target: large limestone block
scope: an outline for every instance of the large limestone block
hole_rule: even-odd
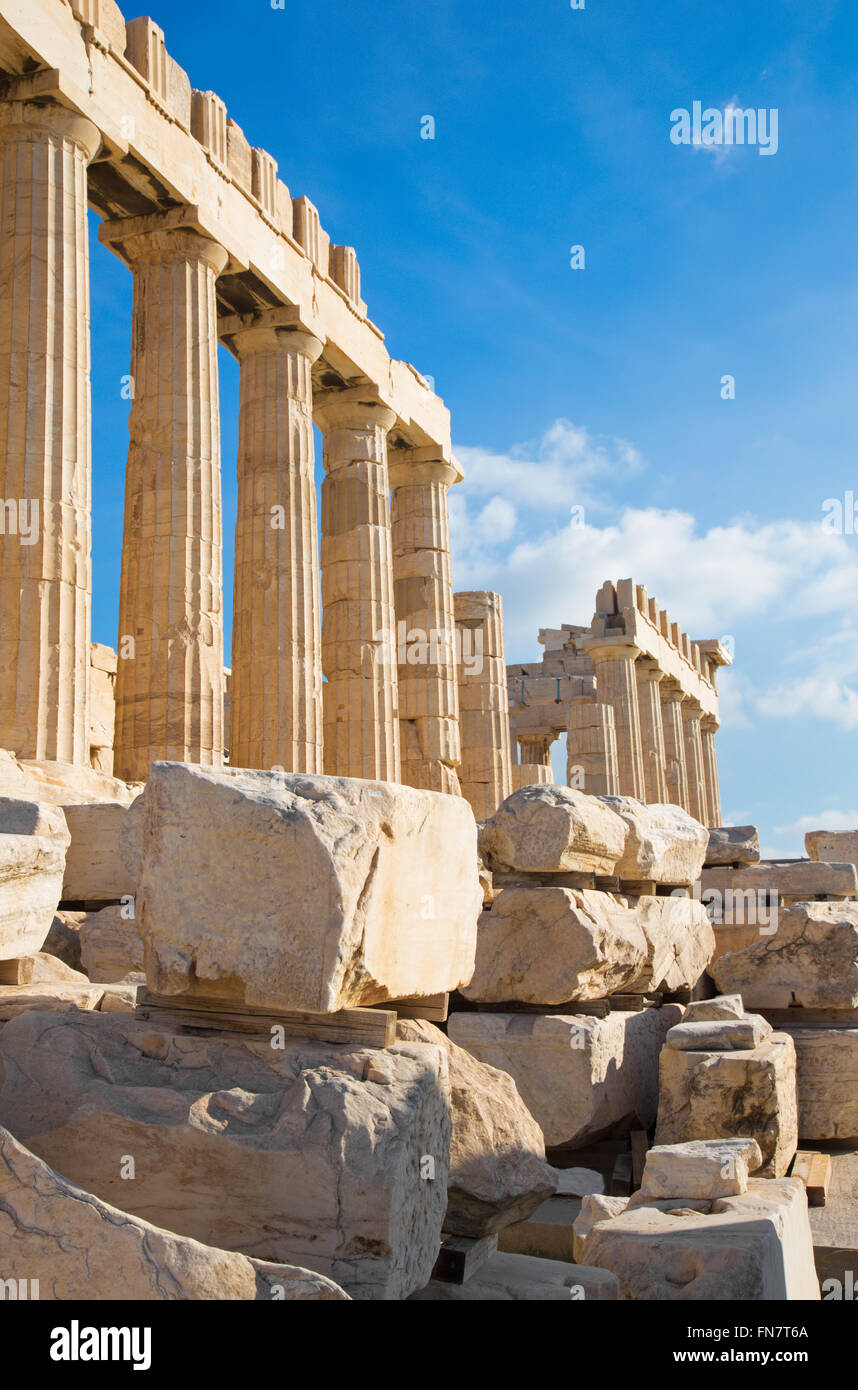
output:
[[[64,808],[71,839],[66,861],[63,897],[64,901],[111,901],[135,894],[136,881],[127,868],[120,852],[120,835],[127,812],[122,804],[114,801],[97,804],[68,805]]]
[[[658,1106],[658,1056],[668,1029],[682,1017],[678,1005],[632,1013],[615,1011],[604,1018],[581,1015],[551,1015],[484,1013],[456,1013],[451,1016],[447,1027],[451,1039],[480,1060],[509,1073],[529,1110],[543,1131],[547,1147],[582,1146],[589,1140],[651,1127]]]
[[[710,1211],[695,1211],[682,1202],[673,1210],[661,1210],[658,1206],[639,1205],[594,1223],[581,1241],[580,1262],[611,1270],[617,1277],[622,1300],[728,1301],[738,1303],[761,1300],[782,1301],[819,1299],[805,1192],[800,1179],[785,1178],[777,1180],[749,1180],[747,1193],[713,1200]]]
[[[666,1041],[667,1047],[683,1051],[706,1051],[713,1052],[751,1050],[758,1046],[766,1036],[772,1032],[772,1026],[760,1015],[752,1014],[740,1019],[718,1020],[684,1020],[669,1031]]]
[[[475,820],[463,798],[380,782],[154,762],[146,788],[143,855],[138,895],[138,925],[145,948],[147,980],[154,991],[244,998],[250,1004],[324,1012],[406,996],[442,993],[466,983],[473,972],[477,922],[482,901],[477,864]]]
[[[71,967],[51,953],[45,952],[36,952],[0,963],[0,985],[38,985],[55,982],[76,984],[86,987],[90,983],[87,975]]]
[[[820,830],[807,832],[805,836],[805,847],[810,860],[833,863],[850,863],[858,867],[858,829],[837,831]]]
[[[333,1282],[307,1269],[252,1260],[243,1254],[223,1251],[157,1228],[107,1204],[58,1175],[0,1127],[0,1248],[3,1252],[3,1275],[6,1280],[37,1281],[39,1300],[81,1301],[102,1300],[186,1301],[191,1300],[346,1300],[349,1296]]]
[[[66,854],[66,844],[58,835],[0,834],[0,960],[18,957],[41,949],[47,935],[60,900]]]
[[[709,841],[705,861],[705,866],[731,866],[735,864],[749,864],[758,862],[760,858],[759,838],[757,828],[753,826],[728,826],[709,829]]]
[[[447,1209],[443,1228],[454,1234],[481,1238],[526,1217],[557,1188],[557,1171],[546,1162],[543,1133],[524,1104],[510,1075],[479,1061],[425,1020],[398,1020],[397,1038],[404,1041],[430,1043],[443,1047],[447,1055],[451,1093],[452,1123]]]
[[[554,1260],[512,1253],[498,1253],[494,1255],[470,1278],[460,1285],[433,1280],[424,1288],[412,1295],[409,1301],[569,1301],[616,1300],[618,1287],[616,1278],[607,1271]]]
[[[858,1007],[858,904],[849,902],[799,903],[780,913],[776,933],[743,950],[723,956],[712,965],[711,973],[721,992],[741,991],[745,1006],[750,1009],[785,1008],[792,1005],[849,1009]]]
[[[642,969],[625,987],[631,992],[648,992],[659,989],[671,991],[694,986],[708,966],[715,949],[715,935],[705,908],[695,897],[643,896],[636,900],[635,915],[647,944],[647,959]]]
[[[721,995],[706,999],[691,1001],[686,1007],[682,1023],[740,1020],[746,1016],[741,995],[737,993],[730,995]]]
[[[680,1051],[666,1046],[660,1056],[658,1118],[655,1139],[657,1144],[676,1144],[696,1140],[739,1137],[756,1139],[763,1156],[762,1176],[779,1177],[786,1172],[797,1145],[796,1060],[791,1037],[774,1032],[753,1050],[728,1052]]]
[[[621,878],[631,880],[650,879],[665,885],[690,885],[698,879],[704,862],[709,841],[709,831],[681,808],[670,804],[646,804],[634,798],[618,796],[601,796],[601,800],[626,822],[628,830],[624,851],[613,872]]]
[[[696,1198],[713,1199],[747,1192],[750,1175],[762,1166],[762,1153],[755,1139],[722,1138],[653,1146],[647,1152],[639,1194],[639,1204],[653,1199]]]
[[[748,921],[755,902],[759,915],[767,899],[809,900],[822,895],[846,898],[858,898],[858,870],[852,863],[816,862],[810,859],[745,865],[738,868],[720,867],[703,868],[699,881],[704,900],[718,906],[723,904],[725,920],[737,920],[738,905],[748,908]]]
[[[557,887],[532,886],[503,889],[479,919],[475,971],[470,983],[461,990],[468,999],[488,1003],[518,1002],[545,1005],[600,998],[623,989],[642,971],[648,952],[648,944],[632,910],[616,897],[602,892]]]
[[[120,982],[132,976],[143,976],[143,944],[137,929],[136,920],[127,916],[128,908],[115,903],[96,912],[86,914],[79,927],[82,966],[90,981],[105,983]]]
[[[59,838],[67,846],[71,838],[62,808],[50,804],[5,797],[0,797],[0,834],[45,836]]]
[[[446,1053],[434,1045],[400,1042],[385,1051],[286,1039],[282,1049],[265,1039],[209,1033],[187,1035],[123,1013],[27,1013],[9,1022],[0,1033],[0,1121],[37,1155],[72,1182],[150,1223],[226,1250],[238,1250],[257,1259],[310,1266],[361,1299],[400,1299],[428,1281],[437,1254],[446,1205],[451,1122]],[[135,1179],[123,1180],[123,1158],[134,1157]]]
[[[114,801],[127,806],[141,790],[140,786],[127,783],[89,767],[77,764],[46,760],[18,760],[13,753],[0,749],[0,795],[51,804],[62,807],[72,803],[80,804]]]
[[[798,1106],[798,1135],[802,1142],[832,1141],[858,1143],[858,1028],[825,1029],[790,1027],[789,1032],[793,1039],[796,1051]]]
[[[627,825],[600,799],[571,788],[554,785],[526,786],[508,797],[485,825],[480,837],[480,850],[488,867],[529,872],[592,872],[610,876],[625,847]]]

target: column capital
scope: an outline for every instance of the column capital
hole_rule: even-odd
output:
[[[423,483],[439,483],[450,486],[460,481],[465,475],[455,458],[445,458],[439,446],[413,447],[404,446],[389,447],[388,468],[391,487],[411,486]]]
[[[719,721],[712,714],[705,714],[701,720],[701,728],[703,732],[715,735],[720,727]]]
[[[342,390],[330,390],[315,395],[313,407],[314,420],[323,433],[338,427],[357,429],[372,429],[379,427],[388,432],[396,420],[396,413],[380,399],[380,394],[375,386],[369,384]]]
[[[700,721],[703,715],[703,711],[702,707],[698,701],[691,696],[683,696],[680,708],[683,718],[690,721],[693,720]]]
[[[660,688],[660,692],[663,699],[670,702],[680,704],[685,701],[686,697],[684,692],[680,684],[675,678],[667,676],[661,683]]]
[[[146,262],[165,260],[195,260],[207,263],[218,277],[224,271],[229,260],[228,253],[215,238],[202,228],[195,208],[187,206],[141,217],[123,218],[103,222],[98,233],[100,242],[116,252],[132,269]]]
[[[238,360],[257,351],[297,351],[315,362],[322,353],[324,346],[321,327],[315,319],[303,313],[298,306],[286,305],[244,315],[235,314],[221,317],[218,322],[219,339]]]
[[[13,100],[0,101],[0,141],[40,132],[70,140],[83,152],[87,163],[91,162],[101,145],[101,134],[95,125],[86,118],[55,101]]]
[[[595,661],[615,661],[624,660],[636,662],[641,653],[641,649],[623,633],[618,633],[612,637],[607,635],[581,639],[578,644]]]
[[[640,679],[650,681],[654,683],[661,683],[665,681],[667,675],[664,671],[654,659],[643,656],[636,662],[636,670]]]

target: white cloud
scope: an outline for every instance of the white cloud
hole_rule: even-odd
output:
[[[858,810],[854,810],[845,812],[837,810],[827,810],[814,815],[802,816],[790,825],[775,827],[775,833],[780,836],[799,835],[803,837],[806,831],[821,829],[826,830],[853,830],[858,828]]]
[[[809,717],[835,723],[848,730],[858,729],[858,691],[839,680],[822,675],[812,675],[790,682],[783,682],[757,695],[754,701],[756,710],[768,718],[790,718]]]

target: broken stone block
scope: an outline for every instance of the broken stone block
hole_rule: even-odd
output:
[[[0,834],[45,836],[59,838],[64,844],[68,845],[70,837],[66,819],[61,808],[50,804],[17,799],[3,796],[0,800]]]
[[[656,1199],[714,1199],[718,1197],[737,1195],[747,1191],[749,1176],[762,1166],[762,1154],[756,1140],[744,1138],[719,1138],[672,1144],[658,1144],[649,1149],[646,1156],[639,1197],[641,1203]]]
[[[624,851],[612,872],[623,880],[649,880],[668,885],[690,885],[699,878],[709,841],[709,832],[685,811],[678,806],[668,804],[648,805],[632,797],[600,796],[601,800],[625,821],[628,831]]]
[[[453,990],[468,981],[473,972],[477,922],[482,902],[477,866],[475,820],[463,798],[381,782],[154,762],[146,788],[143,854],[138,892],[138,928],[144,943],[148,984],[157,993],[239,998],[250,1004],[319,1012]]]
[[[805,901],[827,894],[833,898],[858,898],[858,870],[850,863],[821,863],[807,860],[745,865],[735,869],[723,867],[703,868],[700,878],[700,889],[704,902],[724,903],[727,908],[727,920],[741,920],[736,913],[737,901],[750,909],[746,921],[753,922],[754,905],[760,906],[770,898],[776,902],[778,898]]]
[[[126,867],[119,848],[119,838],[127,811],[123,805],[114,801],[98,804],[68,805],[64,808],[71,839],[67,857],[62,899],[67,902],[108,901],[133,896],[137,884]]]
[[[714,1200],[709,1213],[687,1207],[669,1212],[644,1204],[592,1225],[581,1241],[581,1260],[609,1270],[617,1276],[621,1300],[755,1301],[819,1300],[805,1190],[799,1178],[770,1179],[750,1179],[747,1192]]]
[[[15,958],[41,949],[49,930],[60,899],[66,853],[66,843],[59,837],[28,834],[0,834],[0,960]]]
[[[772,1031],[772,1026],[759,1015],[748,1015],[742,1019],[692,1021],[684,1020],[669,1031],[666,1040],[667,1047],[682,1051],[698,1051],[721,1052],[755,1049]]]
[[[526,1106],[544,1132],[546,1147],[582,1147],[588,1140],[629,1133],[632,1128],[648,1129],[655,1118],[658,1101],[658,1056],[668,1029],[681,1019],[681,1008],[671,1005],[636,1012],[613,1012],[602,1018],[585,1015],[546,1015],[490,1013],[453,1013],[448,1022],[449,1037],[481,1061],[510,1073]]]
[[[79,928],[82,921],[86,917],[86,912],[61,909],[55,913],[41,950],[54,956],[77,972],[82,970],[80,950]]]
[[[0,961],[0,984],[4,985],[25,986],[59,982],[88,986],[89,980],[86,974],[75,970],[48,952],[35,952],[6,962]]]
[[[23,1146],[6,1130],[0,1127],[0,1247],[3,1251],[3,1273],[5,1280],[27,1282],[27,1296],[47,1300],[73,1301],[112,1300],[117,1297],[119,1276],[123,1300],[348,1300],[348,1295],[333,1282],[307,1269],[253,1260],[242,1254],[216,1249],[156,1227],[107,1204],[61,1177]]]
[[[705,860],[705,867],[724,866],[731,866],[735,864],[750,864],[758,862],[760,858],[759,838],[757,828],[753,826],[729,826],[710,828],[708,845]]]
[[[593,1227],[601,1222],[611,1220],[629,1207],[630,1198],[622,1196],[612,1196],[596,1193],[583,1195],[581,1209],[573,1224],[573,1248],[575,1261],[579,1263],[586,1239]]]
[[[853,830],[831,831],[826,830],[808,831],[805,836],[805,847],[811,861],[834,863],[850,863],[858,867],[858,828]]]
[[[642,971],[649,947],[632,909],[612,895],[591,890],[534,886],[503,889],[479,919],[474,976],[461,992],[469,999],[489,1003],[518,1002],[546,1005],[599,998],[624,989],[630,980]]]
[[[137,929],[136,920],[127,918],[127,907],[115,903],[96,912],[86,914],[79,927],[82,966],[90,980],[103,983],[121,982],[131,976],[143,977],[143,944]]]
[[[64,1014],[77,1010],[95,1011],[101,1007],[105,989],[104,985],[66,981],[47,981],[40,983],[17,986],[0,986],[0,1027],[23,1014],[51,1012]]]
[[[659,1145],[718,1138],[754,1138],[759,1144],[764,1164],[760,1176],[781,1177],[788,1167],[797,1146],[796,1063],[792,1039],[782,1033],[772,1033],[754,1049],[735,1052],[705,1051],[681,1051],[666,1046],[660,1056],[658,1116],[655,1141]]]
[[[557,1188],[557,1172],[546,1163],[543,1133],[524,1104],[510,1075],[483,1063],[458,1046],[428,1021],[399,1019],[397,1023],[397,1038],[402,1041],[431,1043],[446,1050],[451,1092],[452,1123],[447,1208],[443,1228],[450,1233],[480,1238],[526,1217]]]
[[[647,946],[647,959],[642,969],[625,987],[628,992],[647,993],[660,989],[671,991],[693,987],[707,968],[714,950],[715,938],[705,907],[696,898],[667,896],[642,896],[636,900],[635,918],[643,933]]]
[[[745,1015],[744,1005],[740,994],[717,996],[709,999],[692,1001],[686,1006],[683,1023],[738,1019],[743,1019]]]
[[[451,1125],[447,1058],[443,1048],[402,1041],[385,1050],[288,1038],[184,1033],[121,1013],[26,1013],[0,1030],[0,1119],[25,1145],[68,1180],[158,1226],[226,1250],[236,1250],[260,1260],[307,1265],[362,1299],[401,1299],[428,1281],[437,1255],[446,1205]],[[135,1162],[134,1181],[123,1180],[129,1154]]]
[[[858,1028],[805,1028],[790,1026],[788,1030],[795,1046],[797,1070],[798,1118],[798,1137],[803,1142],[836,1141],[858,1143]]]
[[[530,872],[591,872],[611,876],[626,846],[627,825],[600,799],[571,788],[555,785],[539,785],[521,788],[505,800],[493,817],[487,820],[480,837],[480,852],[489,868]]]
[[[850,1009],[858,1007],[858,904],[849,902],[811,902],[797,904],[780,913],[776,933],[743,950],[722,957],[711,966],[711,973],[720,991],[740,991],[746,1007],[752,1009],[779,1009],[793,1005]]]
[[[128,807],[120,829],[118,846],[120,856],[131,881],[136,885],[139,878],[145,816],[145,805],[144,794],[140,794]]]
[[[76,764],[45,760],[19,760],[6,750],[0,750],[0,796],[52,804],[61,807],[71,803],[89,803],[113,801],[126,805],[141,791],[140,786],[131,785],[91,768]]]
[[[425,1287],[412,1295],[409,1301],[571,1301],[613,1300],[617,1298],[617,1280],[606,1271],[593,1269],[549,1259],[541,1259],[513,1253],[497,1252],[475,1274],[462,1285],[433,1280]]]

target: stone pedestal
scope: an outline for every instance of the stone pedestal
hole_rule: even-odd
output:
[[[288,309],[263,313],[232,330],[232,323],[221,324],[241,365],[229,760],[234,766],[311,773],[322,773],[322,691],[318,527],[314,467],[311,368],[323,349],[319,338],[290,326]]]
[[[169,224],[159,217],[104,223],[99,237],[118,251],[134,270],[132,388],[120,597],[116,713],[115,773],[126,781],[145,780],[150,763],[158,758],[218,765],[223,757],[223,654],[221,489],[215,281],[227,262],[226,252],[215,242],[186,227]]]
[[[665,679],[660,684],[659,691],[662,704],[662,723],[665,752],[665,782],[668,802],[690,810],[683,724],[681,712],[683,693],[677,682],[672,679]]]
[[[325,772],[331,775],[399,782],[398,697],[387,447],[387,434],[396,416],[365,387],[327,394],[315,402],[315,420],[323,432],[325,477],[322,487],[322,662],[326,683],[323,691]]]
[[[668,794],[665,767],[666,760],[662,718],[662,708],[659,687],[664,674],[654,660],[641,658],[636,664],[642,745],[645,800],[648,804],[661,804],[668,801]]]
[[[460,773],[462,794],[467,798],[478,821],[490,817],[512,791],[511,743],[501,595],[484,591],[473,591],[454,595],[454,606],[461,655],[458,670],[462,760]]]
[[[3,442],[0,460],[0,744],[22,757],[89,764],[88,701],[91,595],[89,315],[87,200],[87,167],[101,141],[94,124],[57,105],[12,101],[0,105],[0,420]]]
[[[393,573],[397,642],[400,751],[403,783],[419,788],[460,794],[458,767],[461,756],[449,520],[447,495],[449,486],[462,477],[457,468],[432,449],[398,449],[390,454]]]

